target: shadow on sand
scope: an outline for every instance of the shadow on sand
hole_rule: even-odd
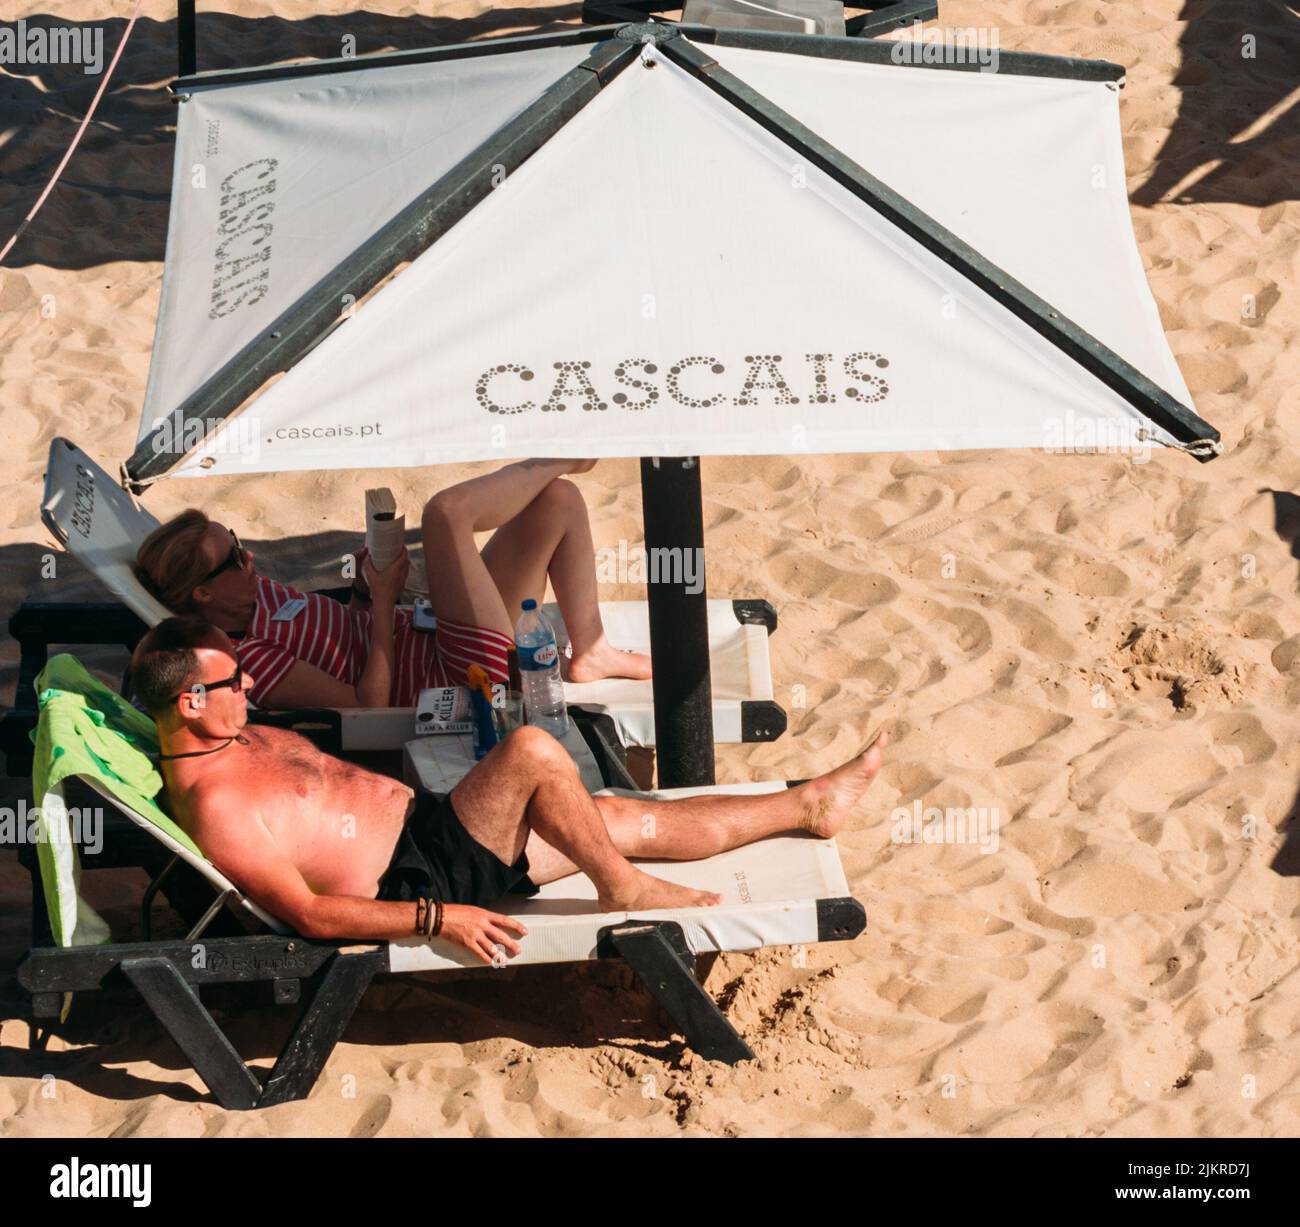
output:
[[[114,261],[162,261],[167,228],[176,110],[166,87],[177,74],[176,21],[139,20],[90,127],[43,209],[5,261],[11,269],[37,265],[77,270]],[[308,58],[332,58],[343,54],[347,39],[356,55],[463,42],[485,37],[548,32],[580,23],[580,3],[523,9],[501,8],[467,20],[419,16],[401,17],[362,11],[295,21],[272,16],[254,18],[201,10],[198,19],[198,64],[201,71]],[[0,150],[0,245],[15,231],[54,171],[102,79],[77,64],[6,64],[0,79],[0,133],[9,133]],[[95,23],[70,23],[52,14],[25,18],[26,28],[102,29],[103,65],[106,70],[126,26],[124,18]]]
[[[1134,204],[1150,205],[1166,199],[1177,203],[1222,202],[1263,207],[1300,197],[1300,179],[1294,169],[1300,161],[1300,103],[1282,104],[1295,91],[1297,59],[1300,55],[1300,17],[1295,0],[1187,0],[1181,13],[1180,66],[1172,83],[1181,91],[1178,115],[1155,159],[1154,173],[1133,195]]]

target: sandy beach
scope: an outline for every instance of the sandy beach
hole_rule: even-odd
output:
[[[1160,449],[1148,459],[1010,451],[704,461],[709,594],[768,597],[780,616],[771,662],[790,732],[774,744],[718,748],[719,781],[809,777],[846,759],[881,724],[893,735],[882,777],[838,841],[852,890],[867,908],[868,931],[855,942],[721,956],[707,983],[759,1059],[731,1068],[690,1055],[620,967],[523,968],[455,980],[388,979],[371,990],[309,1099],[255,1114],[222,1111],[140,1001],[82,999],[44,1052],[32,1052],[13,971],[29,937],[29,886],[12,850],[0,851],[0,1136],[742,1135],[1271,1136],[1300,1134],[1300,834],[1292,818],[1300,789],[1300,213],[1294,68],[1300,16],[1282,1],[942,0],[943,26],[997,27],[1001,48],[1110,59],[1128,69],[1120,111],[1134,229],[1164,326],[1201,415],[1223,431],[1224,454],[1208,466]],[[0,616],[27,599],[103,599],[95,579],[49,544],[38,508],[49,440],[65,434],[114,471],[134,445],[158,305],[171,176],[175,34],[173,6],[149,0],[96,119],[48,204],[0,270]],[[337,53],[346,34],[360,53],[576,25],[580,6],[525,3],[494,13],[469,0],[355,12],[345,0],[227,0],[199,17],[201,69]],[[430,493],[483,467],[162,481],[145,503],[163,520],[195,499],[252,545],[269,572],[291,582],[336,557],[356,536],[365,488],[387,484],[410,515]],[[0,243],[13,231],[55,167],[99,80],[74,68],[11,67],[0,75]],[[624,459],[581,476],[598,548],[642,538],[637,466]],[[897,809],[982,806],[1001,815],[997,850],[891,840]],[[209,1002],[243,1055],[269,1065],[293,1018],[216,992]],[[122,934],[138,933],[139,873],[89,874],[86,895]],[[70,0],[57,20],[103,24],[106,58],[120,37],[129,4]],[[13,695],[18,648],[1,639],[0,704]],[[95,648],[82,657],[115,680],[122,654]],[[17,0],[5,19],[34,18],[46,7]],[[604,599],[640,598],[636,587],[601,586]]]

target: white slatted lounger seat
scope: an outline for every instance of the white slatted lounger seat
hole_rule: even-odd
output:
[[[156,624],[171,613],[141,586],[130,569],[139,545],[159,521],[135,502],[110,475],[70,441],[56,437],[50,446],[41,518],[57,540],[94,573],[102,583],[148,625]],[[775,703],[767,638],[775,621],[764,601],[709,600],[708,608],[715,742],[774,740],[786,727],[785,712]],[[610,716],[625,746],[654,746],[653,692],[650,681],[609,680],[564,686],[567,702]],[[396,750],[414,734],[414,708],[353,708],[339,711],[341,746],[344,751]],[[601,603],[602,616],[612,642],[630,650],[649,651],[648,605],[643,601]],[[563,646],[569,641],[556,605],[545,606]]]
[[[302,940],[240,892],[218,869],[85,776],[80,777],[92,790],[206,878],[217,892],[216,902],[183,941],[33,948],[19,966],[18,982],[32,994],[36,1017],[56,1017],[64,994],[101,988],[122,977],[138,990],[223,1106],[243,1110],[306,1097],[376,973],[444,972],[472,968],[494,974],[472,953],[444,940],[346,943]],[[638,862],[667,880],[720,892],[724,900],[718,907],[646,911],[635,915],[597,911],[593,883],[580,874],[545,885],[535,897],[505,896],[494,909],[523,919],[529,931],[509,965],[580,962],[622,956],[701,1056],[733,1063],[754,1055],[695,978],[695,957],[719,952],[852,939],[865,928],[865,910],[849,893],[835,841],[795,835],[776,837],[695,862]],[[324,969],[325,976],[265,1082],[247,1067],[203,1006],[197,991],[203,984],[257,979],[274,981],[276,1003],[297,1003],[302,979]],[[272,934],[202,939],[204,958],[196,967],[195,946],[224,903],[249,914]],[[657,797],[777,791],[784,783],[755,783],[644,794]]]
[[[642,913],[643,918],[679,923],[692,954],[752,950],[767,946],[809,944],[818,941],[817,901],[844,898],[850,894],[835,841],[794,835],[773,837],[696,862],[638,862],[639,867],[668,881],[721,893],[724,901],[716,907]],[[593,883],[584,875],[574,875],[543,886],[535,897],[506,896],[493,909],[522,919],[530,931],[512,964],[577,961],[596,957],[600,930],[633,918],[628,914],[599,912]],[[477,966],[480,961],[468,951],[445,942],[424,943],[415,939],[393,943],[389,960],[392,971],[438,970]],[[783,782],[756,783],[642,793],[606,789],[601,793],[664,799],[702,795],[770,793],[787,787]]]

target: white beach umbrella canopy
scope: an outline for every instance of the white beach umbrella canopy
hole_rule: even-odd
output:
[[[1146,282],[1127,211],[1115,66],[1004,54],[996,74],[892,63],[885,44],[645,25],[491,44],[195,77],[183,83],[162,304],[138,449],[126,469],[139,485],[163,476],[402,466],[534,456],[744,455],[1011,447],[1126,447],[1178,443],[1205,451],[1216,434],[1195,416]]]

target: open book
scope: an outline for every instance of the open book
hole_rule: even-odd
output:
[[[405,536],[405,516],[397,512],[396,501],[390,489],[378,488],[365,491],[366,545],[374,566],[378,571],[386,568],[401,554]]]

